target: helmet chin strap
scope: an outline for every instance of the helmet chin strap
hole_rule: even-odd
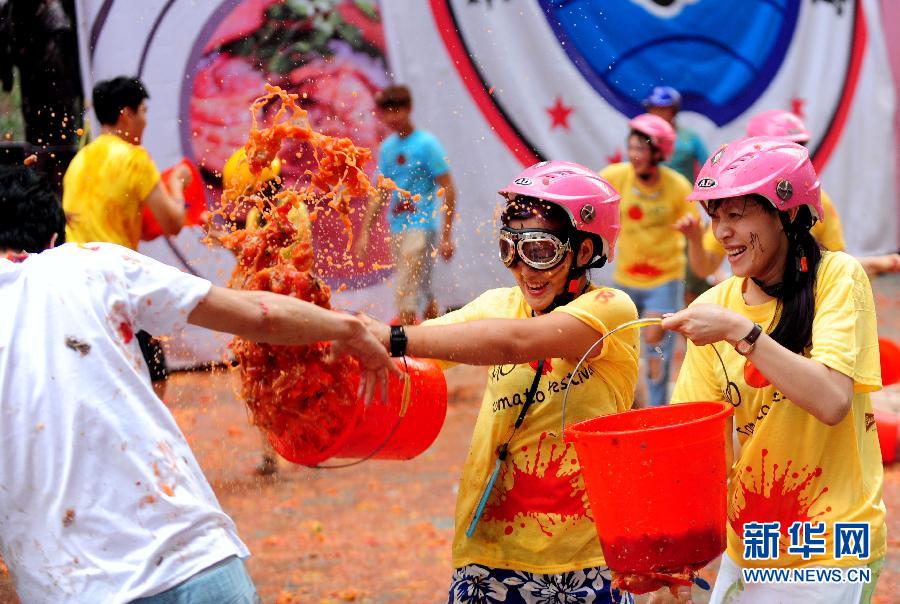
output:
[[[581,274],[577,276],[573,275],[573,269],[571,269],[567,277],[565,290],[554,298],[550,305],[541,312],[541,314],[549,313],[556,308],[566,305],[574,300],[586,291],[590,284],[590,280],[586,280],[582,286],[580,283],[581,278],[585,273],[585,266],[575,270],[580,271]]]
[[[541,311],[541,314],[549,313],[556,308],[563,306],[571,302],[580,296],[587,290],[590,285],[590,280],[586,278],[583,286],[580,282],[582,278],[586,276],[588,268],[598,268],[603,266],[607,260],[605,255],[595,260],[589,260],[586,264],[579,266],[574,265],[577,258],[577,253],[581,247],[583,240],[578,242],[573,251],[573,262],[569,269],[566,278],[566,285],[564,291],[556,296],[548,307]],[[570,241],[575,236],[570,234]]]

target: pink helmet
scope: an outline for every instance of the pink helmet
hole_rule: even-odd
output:
[[[689,199],[703,202],[752,194],[760,195],[766,199],[780,212],[804,205],[809,205],[816,219],[823,220],[824,214],[820,198],[820,184],[805,147],[776,137],[749,137],[736,140],[724,145],[706,161],[699,174]]]
[[[565,161],[544,161],[533,165],[518,174],[512,182],[497,192],[511,201],[518,196],[534,197],[561,207],[568,215],[574,228],[578,231],[595,235],[602,240],[603,247],[602,252],[609,260],[613,260],[615,244],[620,228],[619,202],[621,197],[614,187],[596,173],[579,164]]]
[[[810,135],[803,121],[796,115],[788,111],[777,109],[772,109],[753,116],[747,124],[747,136],[772,136],[798,143],[804,143],[810,140]]]
[[[628,123],[631,130],[639,132],[647,136],[653,145],[658,148],[663,156],[664,161],[668,159],[674,151],[676,139],[676,132],[669,122],[658,116],[646,113],[635,117]]]

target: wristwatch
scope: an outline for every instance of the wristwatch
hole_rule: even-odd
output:
[[[390,357],[401,357],[406,355],[407,339],[403,326],[391,326],[390,331]]]
[[[735,348],[738,353],[744,356],[749,355],[754,349],[756,342],[762,331],[762,327],[755,322],[749,334],[735,344]]]

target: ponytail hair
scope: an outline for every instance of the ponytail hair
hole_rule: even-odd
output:
[[[788,251],[782,283],[773,287],[774,292],[766,292],[781,299],[782,309],[778,322],[769,335],[780,344],[791,351],[802,355],[804,351],[811,343],[815,304],[815,289],[817,272],[822,256],[821,247],[811,234],[810,229],[815,222],[809,207],[804,205],[800,207],[792,222],[786,212],[779,212],[779,216],[788,240]],[[759,199],[760,205],[768,211],[777,211],[767,200]]]

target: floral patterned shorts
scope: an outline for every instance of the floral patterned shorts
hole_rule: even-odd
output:
[[[611,589],[611,573],[608,568],[591,568],[557,574],[542,574],[486,567],[481,565],[471,564],[454,570],[447,604],[492,604],[496,603],[513,604],[634,604],[632,596]]]

